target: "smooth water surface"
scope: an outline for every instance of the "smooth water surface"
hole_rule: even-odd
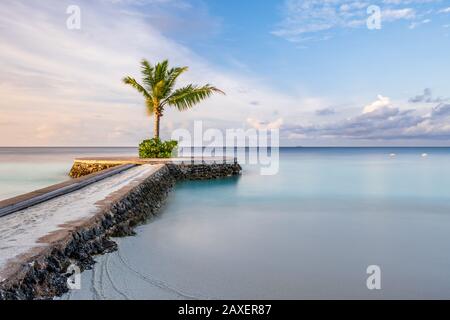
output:
[[[137,153],[136,148],[35,148],[5,148],[0,148],[0,201],[9,198],[70,179],[68,175],[74,159],[78,157],[136,155]]]
[[[166,205],[158,217],[137,228],[137,236],[118,239],[119,251],[99,258],[94,270],[82,273],[82,290],[74,290],[63,299],[193,299],[200,298],[223,299],[252,299],[351,298],[375,299],[382,298],[450,298],[450,149],[416,148],[403,149],[399,148],[348,149],[342,148],[298,148],[281,150],[279,174],[272,176],[261,176],[257,166],[244,166],[243,177],[214,181],[180,183],[170,195]],[[378,265],[381,269],[381,290],[369,291],[366,285],[368,265]]]

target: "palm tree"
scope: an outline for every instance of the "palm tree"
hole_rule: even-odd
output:
[[[143,84],[138,83],[134,78],[128,76],[123,79],[124,83],[133,87],[144,96],[147,109],[150,115],[154,115],[154,137],[159,139],[160,127],[160,119],[163,115],[164,109],[167,106],[176,107],[179,111],[183,111],[189,109],[209,97],[214,93],[220,93],[224,94],[224,92],[209,84],[202,86],[190,84],[182,88],[174,89],[177,78],[183,73],[188,70],[188,67],[178,67],[169,69],[169,65],[168,60],[158,63],[154,66],[144,59],[141,63],[143,80]]]

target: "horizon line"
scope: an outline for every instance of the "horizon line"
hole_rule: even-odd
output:
[[[376,146],[378,145],[370,146],[347,146],[342,146],[280,146],[277,148],[450,148],[450,146],[426,146],[422,145],[414,146]],[[139,149],[139,146],[0,146],[0,149],[13,148],[17,149],[34,148],[89,148],[93,149],[98,148],[130,148]],[[230,146],[202,146],[196,145],[194,146],[185,146],[180,148],[265,148],[263,147],[272,148],[276,148],[278,147],[262,146],[246,146],[242,147]]]

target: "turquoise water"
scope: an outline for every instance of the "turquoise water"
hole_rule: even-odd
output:
[[[98,263],[93,270],[82,273],[82,289],[73,291],[63,298],[70,299],[179,299],[212,298],[247,299],[354,298],[372,299],[387,298],[450,298],[450,148],[375,148],[371,149],[319,148],[281,149],[279,174],[272,176],[261,176],[258,166],[245,165],[242,177],[215,181],[179,183],[171,194],[160,215],[137,229],[137,236],[117,239],[120,251],[97,258]],[[133,149],[93,149],[11,150],[0,149],[0,194],[6,196],[65,179],[73,157],[103,154],[131,154]],[[369,291],[366,286],[368,265],[378,265],[381,269],[381,290]]]
[[[68,174],[73,163],[73,159],[79,157],[121,155],[137,154],[136,148],[0,148],[0,201],[9,198],[70,179]]]
[[[244,166],[243,177],[216,181],[179,183],[159,217],[138,228],[136,237],[118,239],[119,251],[99,258],[94,270],[83,273],[82,289],[73,291],[63,298],[74,299],[193,299],[197,298],[262,299],[357,298],[370,299],[389,298],[450,298],[450,149],[393,148],[355,149],[282,149],[280,157],[280,172],[274,176],[261,176],[257,166]],[[369,265],[378,265],[381,269],[381,290],[369,291],[366,285],[366,270]]]

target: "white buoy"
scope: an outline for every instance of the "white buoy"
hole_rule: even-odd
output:
[[[396,154],[394,153],[392,153],[388,156],[392,157],[396,157]]]
[[[426,153],[424,153],[420,156],[424,157],[428,157],[428,154]]]

